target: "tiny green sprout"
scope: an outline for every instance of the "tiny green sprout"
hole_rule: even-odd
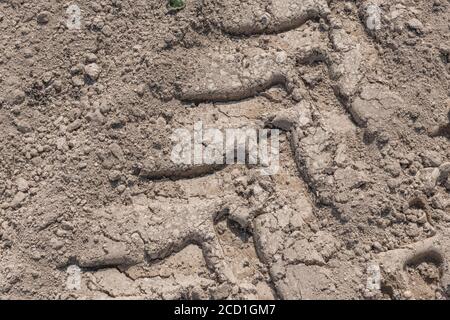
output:
[[[169,0],[169,7],[170,9],[179,10],[184,8],[185,6],[185,0]]]

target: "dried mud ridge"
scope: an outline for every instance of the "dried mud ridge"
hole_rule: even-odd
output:
[[[5,184],[0,184],[2,253],[0,289],[1,297],[66,298],[138,298],[161,299],[191,298],[336,299],[446,299],[450,288],[449,252],[450,168],[448,59],[443,59],[449,50],[443,45],[449,36],[449,6],[448,1],[391,3],[387,1],[263,0],[256,3],[236,0],[208,1],[192,0],[177,14],[164,13],[162,3],[114,1],[105,5],[87,5],[92,16],[81,33],[94,33],[86,39],[74,32],[51,50],[22,48],[26,61],[15,61],[11,50],[6,61],[0,61],[0,74],[19,73],[34,80],[27,84],[2,79],[9,91],[0,105],[0,119],[7,124],[0,134],[12,140],[2,142]],[[190,126],[200,120],[210,128],[281,128],[280,174],[262,177],[255,167],[214,165],[176,166],[170,159],[172,130]],[[41,31],[47,43],[58,42],[48,29],[65,34],[56,21],[42,18],[42,11],[34,18],[18,20],[36,23],[25,32],[18,28],[25,38]],[[78,291],[66,289],[67,266],[76,265],[82,269],[82,284]],[[71,54],[75,57],[36,80],[46,59]],[[378,30],[371,29],[368,5],[377,5],[382,14]],[[380,266],[380,289],[367,286],[373,279],[367,267]],[[9,13],[19,13],[25,8],[11,0],[0,4]],[[130,27],[123,19],[152,19],[148,25]],[[54,17],[59,7],[52,3],[43,16]],[[27,145],[16,161],[16,142]],[[36,69],[30,76],[22,71],[26,62]],[[159,30],[161,35],[152,35],[144,30]],[[432,16],[425,26],[425,16]]]

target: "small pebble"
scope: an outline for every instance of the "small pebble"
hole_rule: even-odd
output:
[[[37,22],[40,24],[47,24],[49,22],[49,18],[50,14],[48,11],[43,11],[39,13],[37,17]]]

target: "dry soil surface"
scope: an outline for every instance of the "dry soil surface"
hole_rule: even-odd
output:
[[[450,289],[450,0],[252,0],[187,0],[184,9],[170,10],[166,0],[37,1],[0,0],[0,299],[446,299]],[[262,175],[257,165],[179,165],[170,160],[173,147],[172,134],[178,128],[191,128],[199,121],[209,128],[280,128],[280,169],[275,175]]]

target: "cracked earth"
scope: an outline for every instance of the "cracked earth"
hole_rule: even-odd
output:
[[[450,1],[324,0],[187,0],[183,10],[169,10],[165,0],[46,1],[0,0],[0,298],[5,299],[447,299],[450,289]],[[257,165],[178,165],[171,160],[173,132],[179,128],[192,128],[200,120],[206,128],[280,129],[279,172],[262,176]],[[80,7],[80,29],[68,28],[70,3]]]

